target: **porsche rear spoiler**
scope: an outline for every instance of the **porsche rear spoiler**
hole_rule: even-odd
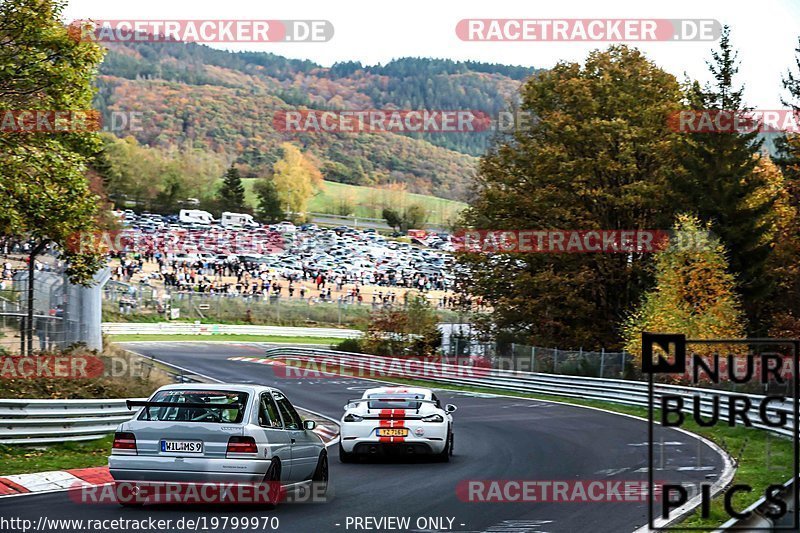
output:
[[[410,398],[376,398],[364,398],[348,400],[348,404],[352,404],[375,401],[376,402],[386,402],[409,403],[413,402],[417,403],[421,403],[438,404],[435,400],[420,399]]]

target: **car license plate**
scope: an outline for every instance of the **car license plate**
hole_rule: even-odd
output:
[[[387,437],[404,437],[408,435],[408,429],[404,428],[380,428],[376,430],[378,436]]]
[[[187,441],[161,440],[161,452],[182,453],[203,453],[203,441]]]

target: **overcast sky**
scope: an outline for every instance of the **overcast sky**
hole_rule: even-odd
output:
[[[732,27],[732,40],[740,54],[740,81],[746,85],[746,101],[757,109],[780,109],[781,77],[794,62],[793,57],[800,33],[800,0],[761,0],[754,2],[739,0],[670,0],[666,2],[615,0],[560,0],[555,2],[531,0],[408,0],[383,2],[312,0],[142,0],[119,2],[104,0],[70,0],[65,15],[66,19],[213,19],[325,19],[332,22],[335,32],[333,39],[326,43],[303,43],[219,44],[214,47],[267,51],[294,58],[309,59],[327,67],[337,61],[358,60],[365,64],[385,63],[397,57],[415,56],[483,61],[548,68],[560,60],[582,61],[590,49],[608,46],[603,43],[563,42],[463,42],[455,34],[456,22],[466,18],[518,18],[541,19],[582,18],[630,18],[715,19]],[[705,61],[714,42],[658,42],[654,43],[634,43],[659,65],[682,79],[684,74],[703,80],[707,78]]]

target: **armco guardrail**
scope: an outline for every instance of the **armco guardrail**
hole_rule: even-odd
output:
[[[648,384],[644,382],[614,379],[524,372],[435,363],[428,365],[433,371],[419,377],[428,381],[474,387],[488,387],[507,391],[554,395],[611,402],[644,407],[648,406]],[[375,369],[376,356],[302,347],[276,347],[265,351],[268,357],[326,359],[330,364],[357,369]],[[660,401],[661,395],[667,393],[684,397],[685,411],[690,412],[691,402],[696,395],[705,401],[718,396],[725,398],[735,394],[724,391],[665,384],[655,384],[654,389],[655,400]],[[410,360],[399,358],[381,358],[385,363],[383,376],[407,377],[415,375],[414,367],[408,367]],[[792,437],[792,429],[768,426],[758,421],[758,406],[764,395],[746,395],[752,403],[749,413],[753,427]],[[794,406],[790,400],[779,404],[773,402],[770,406],[771,411],[784,413],[789,421],[793,420]],[[720,401],[719,413],[721,418],[729,416],[727,402]],[[711,416],[708,402],[704,402],[700,413]],[[408,371],[402,371],[404,364]]]
[[[103,400],[83,399],[60,400],[56,399],[0,399],[0,444],[48,444],[66,441],[80,441],[100,438],[114,431],[119,424],[132,418],[135,413],[127,408],[125,399],[107,399]],[[168,366],[158,370],[169,375],[178,383],[202,382],[203,378]],[[151,369],[155,366],[153,362],[145,360],[141,363]]]
[[[151,334],[176,335],[251,335],[312,337],[346,339],[360,337],[362,332],[350,329],[324,328],[289,327],[248,325],[206,324],[173,322],[155,323],[111,323],[107,322],[102,324],[103,333],[111,335]]]
[[[25,444],[49,444],[68,441],[94,440],[114,432],[119,424],[129,420],[136,414],[136,410],[128,410],[125,399],[93,400],[65,400],[31,399],[22,400],[0,399],[0,445]],[[321,430],[317,432],[325,439],[331,438],[331,434]],[[146,400],[146,398],[134,398],[134,400]],[[315,413],[308,413],[313,416],[322,416]],[[301,407],[297,409],[306,412]]]
[[[98,439],[112,432],[119,424],[130,419],[135,414],[126,408],[125,399],[90,400],[11,399],[0,399],[0,444],[40,444]]]
[[[536,373],[468,367],[438,363],[433,366],[434,371],[419,378],[438,383],[496,389],[512,392],[520,392],[596,400],[646,407],[648,403],[648,383],[613,379]],[[266,350],[266,356],[300,360],[299,369],[304,369],[302,361],[314,361],[317,369],[326,370],[338,367],[366,370],[375,369],[375,356],[309,348],[278,347]],[[687,412],[693,397],[698,394],[701,400],[710,400],[713,396],[721,397],[719,413],[721,420],[728,416],[728,407],[724,399],[734,394],[723,391],[664,384],[656,384],[654,388],[655,401],[660,402],[661,394],[668,393],[682,396]],[[771,405],[771,411],[784,413],[787,418],[787,426],[781,429],[759,423],[758,406],[764,395],[746,395],[752,404],[748,414],[754,427],[788,437],[793,435],[794,404],[790,401]],[[777,525],[763,513],[771,504],[762,497],[747,510],[752,512],[748,519],[730,521],[723,525],[720,532],[734,527],[738,531],[746,531],[748,527],[768,528]],[[409,372],[401,371],[409,361],[401,358],[382,358],[383,377],[407,377],[420,367],[411,367]],[[794,486],[791,480],[786,483],[780,496],[791,509],[794,502]],[[712,414],[706,403],[700,411],[705,416]]]

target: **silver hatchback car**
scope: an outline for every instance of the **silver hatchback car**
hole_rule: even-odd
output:
[[[328,463],[326,449],[322,440],[314,431],[315,421],[303,420],[281,390],[263,386],[244,384],[180,384],[161,387],[146,401],[129,401],[129,408],[140,407],[136,417],[118,426],[109,460],[110,473],[116,483],[203,483],[232,482],[256,484],[261,483],[277,483],[285,488],[310,482],[328,487]]]

